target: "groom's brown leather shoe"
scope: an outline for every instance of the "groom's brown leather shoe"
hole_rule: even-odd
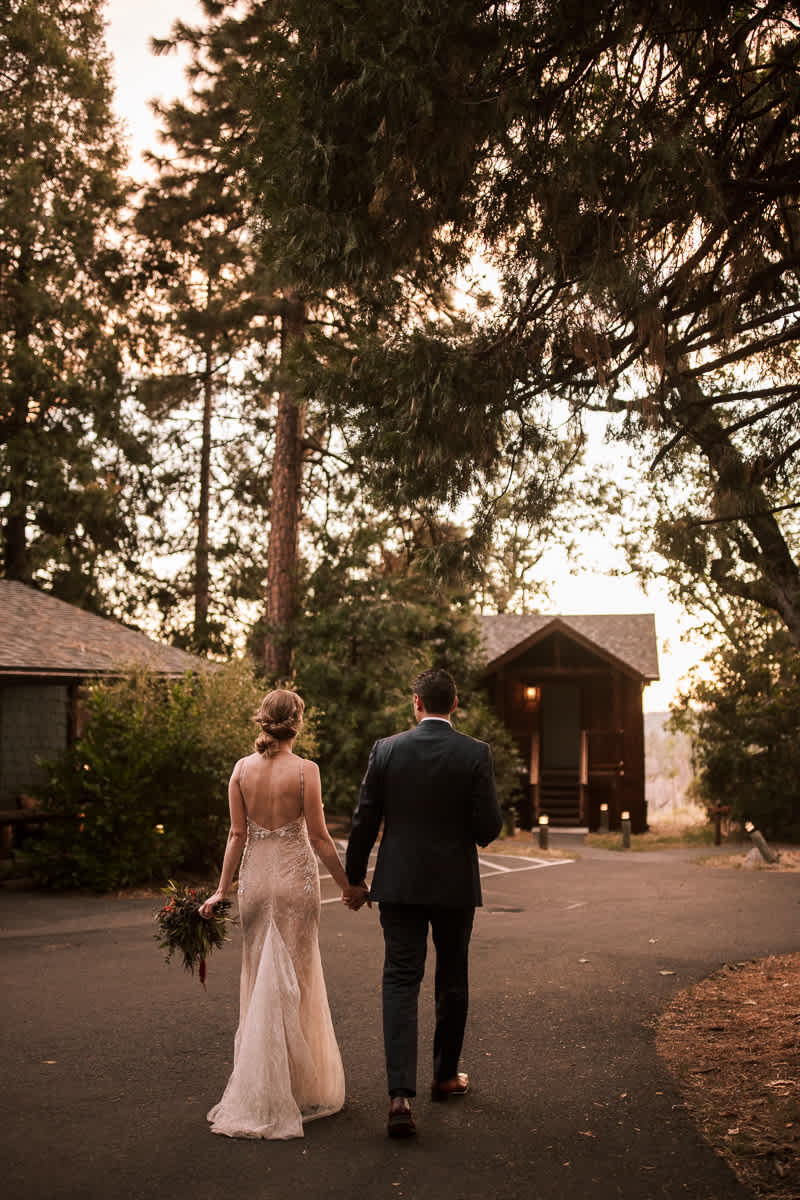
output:
[[[395,1097],[391,1099],[387,1127],[388,1136],[394,1138],[407,1138],[416,1135],[416,1126],[411,1111],[410,1103],[406,1097]]]
[[[431,1085],[431,1098],[436,1101],[443,1101],[453,1097],[457,1097],[465,1095],[469,1089],[469,1080],[466,1073],[458,1073],[454,1078],[446,1081],[434,1081]]]

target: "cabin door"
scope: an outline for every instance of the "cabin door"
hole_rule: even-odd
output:
[[[542,770],[574,771],[577,779],[580,763],[581,723],[581,694],[579,685],[561,683],[543,685],[540,711],[541,763]]]
[[[577,684],[556,683],[542,686],[540,713],[540,734],[541,764],[539,794],[539,813],[548,815],[551,824],[574,826],[580,825],[582,815],[581,762],[581,690]]]

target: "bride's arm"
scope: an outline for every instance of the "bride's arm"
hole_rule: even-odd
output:
[[[316,763],[305,760],[304,813],[310,841],[313,848],[329,871],[335,882],[342,891],[345,899],[354,902],[363,902],[364,895],[363,890],[350,884],[347,877],[325,823],[321,794],[321,783],[319,769]]]
[[[201,916],[209,916],[214,906],[226,897],[231,888],[234,876],[242,854],[246,838],[246,814],[239,784],[240,759],[235,766],[229,782],[228,793],[230,816],[230,826],[218,888],[204,903],[199,909]]]

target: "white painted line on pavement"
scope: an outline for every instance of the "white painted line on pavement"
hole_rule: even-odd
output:
[[[505,867],[495,863],[490,863],[479,857],[478,860],[480,866],[485,868],[494,870],[498,872],[511,872],[516,868],[509,867]]]
[[[535,858],[523,858],[520,863],[523,865],[503,866],[497,863],[479,859],[480,865],[490,870],[492,874],[505,873],[515,873],[547,867],[573,863],[577,860],[566,859],[552,860],[543,860]],[[481,878],[486,877],[481,873]],[[515,859],[515,863],[520,861]]]

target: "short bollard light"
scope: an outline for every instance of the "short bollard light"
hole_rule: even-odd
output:
[[[549,845],[549,818],[545,813],[538,818],[538,840],[539,848],[543,850],[547,850]]]
[[[630,813],[624,810],[621,815],[622,843],[624,848],[629,849],[631,846],[631,826]]]
[[[605,833],[609,832],[609,807],[607,803],[602,803],[600,806],[600,832]]]
[[[763,860],[769,863],[777,863],[780,859],[780,852],[772,850],[761,833],[752,822],[748,821],[745,824],[745,829],[754,845],[759,851]]]

